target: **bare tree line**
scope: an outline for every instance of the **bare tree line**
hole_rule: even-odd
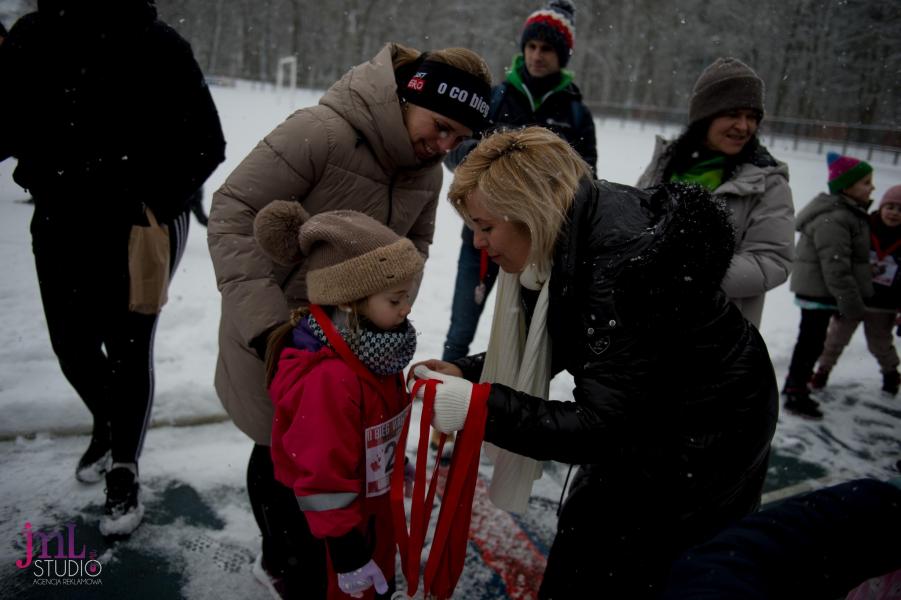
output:
[[[754,67],[766,82],[768,114],[784,118],[866,125],[894,131],[890,143],[896,143],[901,122],[901,3],[896,0],[725,0],[717,3],[706,0],[574,0],[577,10],[575,54],[569,64],[589,105],[600,107],[649,107],[677,113],[686,109],[692,85],[700,71],[717,56],[734,55]],[[208,74],[273,82],[279,57],[297,56],[300,86],[325,89],[351,66],[371,57],[386,41],[398,41],[420,49],[466,46],[484,55],[498,81],[518,48],[523,19],[543,2],[512,0],[156,0],[161,17],[191,42],[199,61]],[[34,8],[35,0],[6,0],[21,11]]]

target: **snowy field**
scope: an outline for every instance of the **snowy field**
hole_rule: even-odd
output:
[[[93,530],[103,502],[102,486],[79,485],[71,474],[90,431],[90,415],[63,377],[50,347],[40,303],[28,231],[33,206],[24,202],[28,195],[12,181],[13,160],[0,163],[0,249],[5,275],[0,291],[0,570],[0,597],[121,597],[129,588],[131,597],[263,598],[267,595],[252,579],[248,566],[258,548],[258,533],[244,493],[245,468],[252,444],[227,421],[212,386],[217,347],[219,300],[203,228],[193,222],[186,252],[173,281],[156,335],[156,400],[141,467],[144,501],[148,508],[144,525],[125,543],[106,545]],[[881,396],[879,370],[858,331],[833,374],[823,399],[826,418],[818,424],[782,414],[776,436],[777,455],[768,487],[773,490],[792,483],[797,490],[862,476],[898,477],[894,464],[901,456],[901,399]],[[474,514],[474,540],[457,598],[529,598],[554,529],[559,477],[552,473],[538,482],[529,513],[514,518],[482,504]],[[206,183],[206,200],[261,137],[295,109],[317,102],[319,92],[280,93],[241,82],[235,88],[213,88],[228,143],[226,160]],[[81,544],[96,549],[104,569],[102,586],[38,589],[12,566],[23,553],[21,530],[27,520],[36,529],[53,530],[75,522]],[[439,356],[448,324],[461,222],[446,200],[439,205],[435,238],[420,295],[411,317],[420,333],[416,360]],[[610,120],[598,122],[598,173],[601,178],[630,184],[636,181],[650,157],[657,128]],[[794,343],[800,316],[786,284],[769,293],[761,327],[781,384]],[[789,163],[796,210],[826,187],[826,156],[792,148],[792,141],[765,138],[774,156]],[[901,169],[889,157],[874,156],[876,198],[901,180]],[[569,396],[572,380],[560,376],[552,385],[552,397]],[[490,317],[484,317],[473,350],[486,347]],[[497,565],[489,558],[499,552],[515,555]],[[507,544],[509,528],[517,529],[514,541]]]

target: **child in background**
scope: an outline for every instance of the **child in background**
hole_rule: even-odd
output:
[[[874,295],[866,301],[867,309],[861,320],[836,316],[831,319],[823,351],[818,360],[818,368],[811,381],[811,387],[816,390],[825,387],[830,372],[862,320],[869,352],[878,360],[883,376],[883,391],[893,396],[897,395],[901,378],[898,371],[899,358],[894,346],[893,329],[899,322],[899,311],[901,307],[901,278],[897,275],[901,262],[901,185],[896,185],[885,193],[877,210],[869,215],[871,245],[870,250],[870,263],[873,269],[873,281]]]
[[[324,212],[310,217],[297,202],[276,201],[262,209],[253,226],[258,243],[277,263],[292,265],[305,258],[307,294],[312,305],[296,310],[289,321],[270,335],[267,356],[267,384],[275,409],[271,449],[276,479],[293,489],[313,535],[325,540],[329,559],[329,598],[388,598],[394,589],[395,546],[389,500],[389,485],[396,447],[410,403],[401,373],[415,354],[416,331],[407,319],[424,260],[409,239],[402,238],[364,213],[346,210]]]
[[[865,313],[864,299],[873,295],[872,273],[869,260],[870,236],[867,209],[871,203],[873,168],[864,161],[830,152],[827,157],[829,193],[818,194],[796,217],[796,230],[800,232],[791,277],[791,288],[801,309],[801,319],[798,337],[783,390],[786,410],[803,417],[818,419],[822,417],[818,402],[811,398],[808,386],[817,360],[822,352],[830,319],[838,313],[844,318],[861,320]]]

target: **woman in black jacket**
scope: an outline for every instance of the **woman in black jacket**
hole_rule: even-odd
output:
[[[449,197],[475,233],[475,241],[502,269],[488,353],[449,363],[431,360],[414,368],[415,376],[438,379],[434,427],[447,432],[461,429],[467,414],[472,380],[492,382],[484,440],[510,452],[540,460],[555,460],[581,465],[561,514],[540,594],[544,598],[597,597],[653,597],[674,556],[757,508],[776,420],[778,391],[764,340],[719,289],[733,252],[733,234],[725,208],[700,189],[671,184],[646,191],[589,178],[587,168],[571,147],[547,130],[534,127],[487,137],[457,170]],[[574,402],[547,400],[549,378],[564,368],[575,377]],[[500,489],[491,498],[523,509]],[[519,474],[527,478],[538,474],[527,465]]]

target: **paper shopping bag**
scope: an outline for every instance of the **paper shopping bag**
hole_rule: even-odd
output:
[[[168,226],[158,223],[151,210],[146,207],[145,212],[149,225],[133,225],[131,230],[128,249],[129,271],[129,311],[150,315],[158,314],[166,302],[170,271],[170,247]]]

